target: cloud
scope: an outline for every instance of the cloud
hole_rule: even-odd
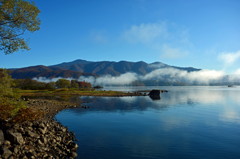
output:
[[[136,25],[131,26],[130,29],[126,30],[123,34],[124,39],[128,41],[128,42],[135,43],[140,43],[147,44],[151,43],[160,38],[166,39],[168,35],[167,24],[164,22],[160,22],[162,23],[152,23]]]
[[[229,81],[234,82],[239,82],[240,80],[240,69],[237,69],[232,75],[228,77]]]
[[[226,66],[228,66],[232,65],[240,59],[240,50],[239,50],[235,52],[224,52],[220,54],[218,58],[222,61],[223,61]]]
[[[235,75],[239,75],[240,77],[240,69],[237,69],[234,73]]]
[[[95,85],[126,85],[130,84],[138,79],[137,74],[135,73],[124,73],[126,74],[122,74],[119,76],[113,76],[109,75],[101,76],[96,78],[92,77],[84,77],[82,76],[78,79],[81,81],[86,81],[91,83]]]
[[[63,77],[50,78],[42,77],[36,77],[32,79],[34,80],[38,80],[36,81],[47,83],[51,82],[55,82],[60,79],[63,79],[63,78]],[[76,80],[74,78],[65,78],[64,79],[71,80]]]
[[[161,67],[163,68],[158,68],[149,73],[148,73],[144,75],[139,75],[135,73],[130,72],[122,74],[118,76],[107,75],[96,77],[90,76],[84,77],[86,76],[81,76],[77,79],[74,80],[90,82],[93,85],[99,85],[103,86],[110,85],[129,85],[136,81],[140,81],[144,82],[149,81],[163,81],[173,83],[175,82],[180,83],[178,82],[189,84],[201,84],[208,85],[212,83],[216,83],[227,82],[229,83],[234,82],[239,82],[240,78],[240,70],[237,70],[235,74],[229,75],[227,75],[224,71],[210,70],[205,70],[195,71],[189,72],[185,70],[181,70],[176,68],[170,67]],[[43,82],[51,82],[56,81],[61,78],[61,77],[50,79],[44,77],[40,77],[38,78],[34,78],[34,80],[37,80]],[[66,78],[69,80],[73,80],[73,78]]]
[[[108,39],[105,32],[101,31],[93,31],[92,33],[91,31],[90,38],[91,40],[96,43],[100,44],[104,44],[108,42]]]
[[[161,51],[162,52],[161,57],[165,58],[169,58],[173,59],[176,58],[180,58],[187,55],[188,53],[189,55],[189,52],[181,49],[179,48],[174,48],[170,46],[165,44],[165,45],[162,46]]]
[[[162,67],[166,66],[166,64],[159,62],[155,63],[149,64],[149,68],[157,69]]]
[[[170,82],[181,81],[191,83],[198,82],[196,83],[203,84],[209,84],[209,83],[214,81],[221,80],[225,75],[226,74],[222,71],[208,70],[202,70],[198,71],[188,72],[184,70],[181,70],[173,68],[161,68],[163,69],[158,69],[151,72],[142,77],[143,80],[155,80],[153,79],[164,80],[167,76],[167,80],[172,81]]]
[[[189,54],[189,49],[193,46],[191,43],[189,39],[189,35],[188,30],[176,24],[171,23],[163,21],[164,22],[152,23],[143,23],[139,25],[134,25],[124,31],[122,36],[125,41],[131,44],[141,44],[141,45],[149,48],[160,54],[160,57],[171,59],[172,58],[180,58]]]
[[[119,76],[113,76],[109,75],[101,76],[96,78],[92,77],[87,77],[81,76],[78,80],[82,81],[86,81],[91,83],[95,85],[128,85],[136,81],[161,80],[171,82],[185,82],[191,84],[195,83],[202,84],[206,84],[206,85],[212,82],[216,82],[222,80],[225,75],[226,74],[222,71],[210,70],[204,70],[189,72],[186,71],[173,68],[161,68],[153,71],[145,75],[138,75],[135,73],[126,73]]]

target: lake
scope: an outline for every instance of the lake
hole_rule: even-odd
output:
[[[78,146],[78,158],[87,159],[154,159],[167,158],[202,159],[223,158],[240,159],[240,87],[219,87],[215,86],[203,87],[172,87],[109,87],[104,89],[127,91],[153,89],[166,89],[170,92],[161,94],[161,100],[153,100],[147,96],[131,97],[78,97],[83,101],[85,106],[89,106],[89,109],[78,108],[65,110],[56,115],[56,119],[76,134]]]

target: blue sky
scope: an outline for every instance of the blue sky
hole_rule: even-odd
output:
[[[136,0],[52,0],[48,1],[36,0],[34,1],[41,11],[40,17],[41,21],[41,30],[34,33],[25,35],[28,39],[31,51],[22,51],[8,55],[0,54],[0,67],[9,68],[23,67],[35,65],[49,65],[81,59],[92,61],[118,61],[122,60],[133,61],[144,61],[150,63],[158,61],[177,66],[190,66],[198,68],[207,69],[222,70],[231,73],[235,71],[240,71],[240,0]]]

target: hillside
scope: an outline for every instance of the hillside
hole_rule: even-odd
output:
[[[10,68],[12,77],[18,79],[30,78],[39,77],[54,78],[59,77],[66,78],[70,77],[74,78],[78,78],[81,76],[98,76],[107,75],[118,76],[122,74],[130,72],[135,73],[139,75],[145,75],[157,69],[162,68],[175,68],[180,70],[184,70],[189,72],[194,71],[198,71],[201,69],[198,69],[190,67],[181,67],[171,66],[160,62],[156,62],[148,64],[148,63],[141,61],[137,62],[121,61],[117,62],[109,61],[102,61],[96,62],[81,60],[74,60],[76,61],[69,62],[65,62],[60,64],[48,66],[39,65],[22,68],[11,69]]]
[[[51,68],[46,66],[40,65],[37,66],[34,66],[22,68],[16,69],[10,69],[11,75],[13,78],[18,79],[24,79],[29,78],[31,79],[37,77],[55,78],[58,77],[68,78],[70,77],[74,78],[78,78],[78,77],[83,75],[84,76],[88,76],[93,74],[89,74],[75,71],[70,70],[66,70],[58,68],[51,67]]]
[[[81,72],[94,74],[99,75],[109,75],[116,76],[125,73],[129,72],[133,72],[140,75],[144,75],[153,71],[154,70],[161,68],[174,68],[182,70],[191,71],[197,71],[201,69],[195,69],[197,68],[187,67],[180,67],[172,66],[159,62],[151,63],[149,64],[145,62],[141,61],[137,62],[121,61],[117,62],[109,61],[102,61],[96,62],[81,60],[74,60],[76,61],[62,63],[60,64],[49,66],[51,68],[57,68]]]

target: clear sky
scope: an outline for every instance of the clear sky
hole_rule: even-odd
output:
[[[19,52],[9,55],[0,54],[0,67],[9,68],[23,67],[35,65],[51,65],[81,59],[92,61],[118,61],[122,60],[133,61],[144,61],[150,63],[158,61],[177,66],[191,66],[196,68],[222,70],[232,72],[240,69],[240,0],[51,0],[47,1],[43,0],[33,0],[41,11],[40,17],[41,21],[41,30],[27,36],[31,50]]]

